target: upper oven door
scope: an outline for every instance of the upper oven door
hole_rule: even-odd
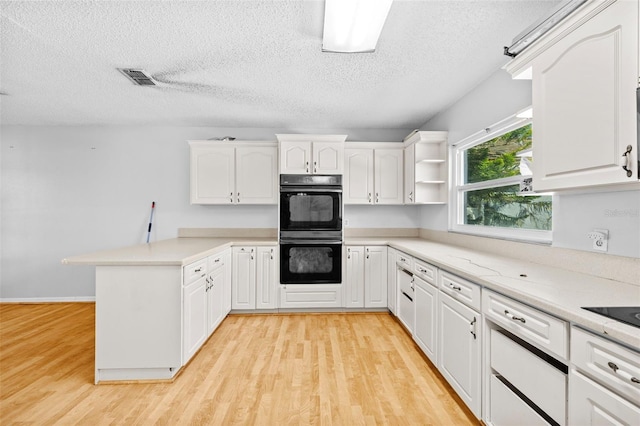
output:
[[[342,230],[341,210],[342,194],[340,190],[336,190],[316,188],[287,187],[280,190],[280,231],[305,231]]]

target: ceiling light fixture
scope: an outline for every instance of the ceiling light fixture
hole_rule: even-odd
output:
[[[561,21],[585,3],[588,0],[564,0],[541,19],[534,23],[513,39],[512,46],[504,46],[504,55],[511,57],[515,57],[559,23]]]
[[[374,52],[393,0],[325,0],[325,12],[322,50],[326,52],[355,53]]]

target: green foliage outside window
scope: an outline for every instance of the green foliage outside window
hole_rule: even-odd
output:
[[[543,230],[551,230],[552,204],[550,196],[524,196],[518,195],[520,185],[509,185],[476,190],[465,191],[465,224],[472,225]],[[520,176],[520,159],[516,154],[521,151],[531,148],[531,125],[529,124],[466,150],[465,154],[466,166],[466,183],[475,183],[516,176]]]

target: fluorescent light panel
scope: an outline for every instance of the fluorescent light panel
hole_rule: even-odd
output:
[[[373,52],[375,48],[393,0],[325,0],[325,12],[322,50],[330,52],[352,53]]]

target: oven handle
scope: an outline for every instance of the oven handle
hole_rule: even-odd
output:
[[[342,241],[338,240],[319,240],[315,239],[313,240],[282,240],[281,239],[280,244],[299,244],[320,245],[342,245]]]
[[[310,187],[280,187],[280,193],[342,193],[342,189],[334,187],[330,188]]]

